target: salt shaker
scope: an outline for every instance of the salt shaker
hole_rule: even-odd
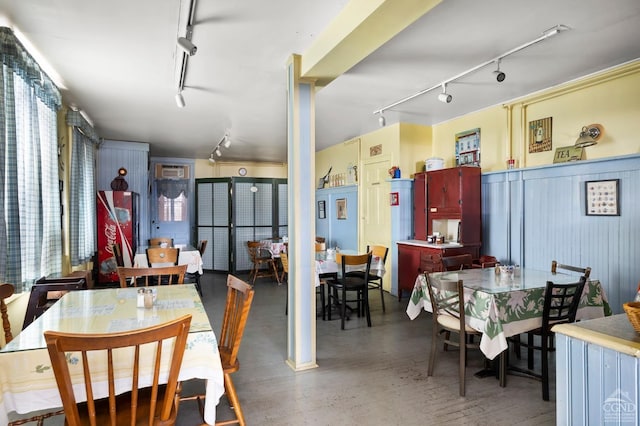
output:
[[[495,274],[498,275],[500,274],[500,264],[498,263],[496,263],[495,268]]]
[[[144,307],[144,290],[143,288],[139,288],[137,292],[137,307],[140,308]]]
[[[145,290],[144,297],[144,307],[148,309],[152,308],[153,306],[153,294],[152,289],[148,288]]]

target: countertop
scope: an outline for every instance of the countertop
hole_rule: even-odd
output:
[[[404,240],[402,241],[398,241],[397,244],[400,244],[416,246],[439,249],[454,248],[464,247],[462,244],[452,242],[436,244],[434,243],[429,243],[423,240]]]
[[[552,327],[554,332],[562,334],[607,348],[638,358],[640,358],[640,334],[636,332],[628,319],[626,314],[619,314],[601,318],[595,319],[568,324],[562,324]]]

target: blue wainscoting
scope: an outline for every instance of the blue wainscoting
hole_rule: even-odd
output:
[[[342,249],[354,250],[358,250],[358,191],[356,185],[343,186],[316,190],[316,236],[324,237],[326,240],[327,247],[338,247]],[[336,201],[345,199],[346,205],[346,219],[338,219],[337,214]],[[319,202],[324,202],[325,212],[325,218],[319,218]]]
[[[482,195],[483,253],[495,256],[503,263],[518,264],[528,268],[549,269],[554,259],[561,263],[592,268],[591,276],[602,283],[614,314],[622,312],[622,303],[634,299],[640,275],[640,155],[629,156],[551,165],[542,167],[486,173],[482,175]],[[619,194],[620,216],[587,216],[585,182],[606,179],[620,179]]]

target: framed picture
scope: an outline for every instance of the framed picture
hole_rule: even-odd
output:
[[[326,202],[324,201],[318,201],[318,218],[321,219],[326,219]]]
[[[399,204],[399,193],[397,192],[394,192],[390,193],[390,205],[393,206],[398,206]]]
[[[552,150],[552,117],[548,117],[546,118],[540,119],[529,122],[529,153],[534,153]]]
[[[619,179],[609,179],[611,180],[585,181],[586,215],[603,216],[620,216],[619,191]]]
[[[342,220],[346,220],[347,218],[347,200],[344,198],[340,199],[336,199],[336,209],[337,219]]]
[[[459,133],[455,135],[455,150],[456,166],[469,165],[476,166],[480,166],[480,128],[474,129]]]

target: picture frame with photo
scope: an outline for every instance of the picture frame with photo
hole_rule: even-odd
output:
[[[585,212],[587,216],[620,216],[619,183],[620,179],[609,179],[607,180],[585,181],[585,200],[586,208]]]
[[[340,199],[336,199],[336,215],[338,220],[346,220],[347,218],[347,202],[346,198],[342,198]]]

